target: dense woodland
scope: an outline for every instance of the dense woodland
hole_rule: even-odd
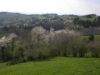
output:
[[[0,61],[4,62],[8,62],[8,64],[12,64],[29,61],[34,60],[41,60],[57,56],[76,57],[100,57],[100,41],[97,41],[95,37],[95,35],[99,35],[100,33],[100,16],[93,14],[83,16],[71,15],[63,15],[51,14],[47,14],[37,15],[39,14],[31,15],[21,14],[17,13],[1,12],[0,15],[0,38],[1,36],[0,43]],[[87,37],[85,40],[84,36],[88,36]]]

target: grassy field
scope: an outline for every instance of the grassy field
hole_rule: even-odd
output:
[[[100,35],[95,35],[95,39],[96,41],[100,41]],[[88,36],[81,36],[81,40],[85,40],[83,39],[88,40]]]
[[[63,57],[57,57],[49,60],[41,61],[36,61],[24,63],[13,65],[5,65],[5,63],[0,63],[0,75],[100,75],[100,58],[73,58],[69,57],[71,58]]]

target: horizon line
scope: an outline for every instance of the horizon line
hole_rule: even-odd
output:
[[[47,13],[28,13],[18,12],[6,11],[0,11],[0,13],[12,13],[17,14],[30,15],[43,15],[50,14],[63,15],[71,15],[82,16],[89,15],[93,15],[93,14],[97,16],[100,16],[99,14],[93,13],[81,14],[66,14],[68,13],[64,14],[66,13],[61,14],[57,13],[49,13],[51,12]]]

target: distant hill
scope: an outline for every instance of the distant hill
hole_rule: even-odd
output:
[[[54,30],[58,30],[67,28],[76,30],[84,32],[87,32],[83,30],[89,29],[88,30],[88,31],[94,28],[95,28],[95,30],[100,27],[100,16],[94,15],[96,14],[91,14],[82,16],[74,15],[65,15],[49,14],[34,14],[30,15],[17,13],[4,12],[0,12],[0,31],[3,32],[1,31],[6,32],[14,32],[18,31],[20,32],[22,30],[30,30],[34,27],[37,26],[41,26],[48,30],[50,30],[50,28],[53,28]],[[96,32],[100,33],[97,31],[96,31]]]

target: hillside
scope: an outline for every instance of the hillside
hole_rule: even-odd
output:
[[[9,65],[5,65],[5,63],[0,63],[0,74],[3,75],[99,75],[100,73],[100,65],[99,67],[100,63],[99,64],[100,60],[99,58],[71,58],[61,57],[57,57],[55,58],[43,61],[28,62],[14,65],[10,66]]]
[[[15,64],[25,62],[25,61],[40,60],[48,59],[50,57],[62,56],[69,57],[100,57],[100,35],[99,37],[100,32],[100,28],[99,24],[100,17],[96,15],[92,14],[83,16],[71,15],[64,15],[50,14],[32,15],[28,15],[16,13],[1,12],[3,13],[0,13],[1,17],[0,18],[0,27],[1,25],[0,32],[0,59],[1,61],[6,62],[10,61],[9,65],[10,64]]]
[[[72,29],[83,33],[84,34],[89,34],[93,33],[96,34],[100,34],[100,17],[94,14],[86,15],[82,16],[74,15],[65,15],[49,14],[34,14],[30,15],[17,13],[4,12],[0,12],[0,33],[4,32],[5,33],[13,33],[11,32],[22,35],[23,33],[20,32],[22,31],[26,31],[24,32],[28,31],[27,32],[31,30],[33,27],[37,26],[41,26],[48,30],[50,30],[51,27],[55,29],[53,30],[58,30],[65,29],[67,28],[72,30]]]

